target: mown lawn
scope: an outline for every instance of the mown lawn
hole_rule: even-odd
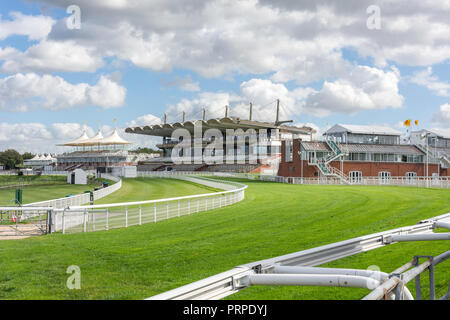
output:
[[[91,182],[86,185],[73,185],[65,183],[67,177],[59,177],[55,180],[55,184],[49,184],[48,176],[29,176],[35,178],[31,181],[36,185],[21,186],[20,188],[23,192],[23,204],[25,204],[42,201],[65,197],[66,195],[73,194],[80,194],[88,190],[93,191],[95,187],[100,187],[105,179],[91,180]],[[20,187],[9,187],[7,188],[0,188],[0,206],[8,206],[15,205],[13,200],[15,199],[15,190]],[[14,178],[18,181],[25,181],[24,183],[29,182],[22,179],[25,179],[23,177],[13,176],[8,176],[11,182],[11,178]],[[113,183],[111,180],[107,182]],[[42,184],[39,183],[42,179]]]
[[[66,235],[56,234],[21,240],[8,240],[0,243],[0,299],[142,299],[218,273],[242,264],[310,248],[392,228],[414,224],[423,219],[450,212],[450,190],[390,187],[336,186],[304,186],[240,180],[249,185],[245,200],[232,206],[151,224],[107,231]],[[377,265],[384,271],[389,272],[410,260],[414,254],[435,255],[449,249],[448,241],[409,243],[396,244],[327,264],[331,266],[365,268],[371,265]],[[301,287],[253,287],[228,297],[232,299],[360,299],[367,291],[357,289]],[[450,278],[449,261],[436,268],[437,296],[444,294]],[[70,265],[78,265],[81,269],[81,290],[66,289],[67,269]]]
[[[97,204],[118,203],[145,200],[149,200],[198,194],[202,194],[220,191],[209,187],[185,181],[173,179],[149,178],[127,178],[123,180],[122,188],[110,195],[95,202]]]

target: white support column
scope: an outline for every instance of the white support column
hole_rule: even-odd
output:
[[[85,208],[83,216],[83,232],[86,232],[86,227],[87,221],[86,223],[87,215],[87,211]]]
[[[65,234],[65,208],[62,212],[62,233]]]
[[[143,224],[142,223],[142,206],[140,203],[139,208],[139,225]]]

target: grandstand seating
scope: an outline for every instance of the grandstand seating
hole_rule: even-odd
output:
[[[209,165],[202,169],[202,171],[206,171],[225,172],[232,172],[245,173],[250,172],[257,169],[262,164],[217,164],[215,165]]]

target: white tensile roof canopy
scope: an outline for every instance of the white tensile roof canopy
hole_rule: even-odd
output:
[[[117,129],[115,129],[112,134],[102,140],[101,143],[107,145],[125,145],[132,144],[121,137],[119,135],[117,131]]]
[[[74,146],[78,147],[83,146],[109,145],[128,145],[133,143],[127,141],[119,136],[116,128],[111,135],[104,138],[100,130],[97,133],[93,138],[89,138],[85,130],[83,131],[82,135],[78,138],[74,140],[60,145],[61,146]]]

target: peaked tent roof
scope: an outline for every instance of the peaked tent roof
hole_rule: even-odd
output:
[[[115,129],[112,134],[107,137],[103,138],[103,139],[101,142],[102,145],[122,145],[131,144],[131,143],[120,137],[117,131],[117,129]]]
[[[90,139],[87,134],[85,129],[83,131],[82,135],[78,138],[72,141],[62,144],[58,145],[61,146],[79,146],[86,142]]]
[[[102,134],[100,128],[97,133],[94,137],[91,138],[86,141],[82,142],[80,145],[89,146],[96,145],[100,144],[100,143],[104,138]]]
[[[85,130],[84,130],[82,135],[78,138],[74,140],[67,143],[61,144],[58,146],[84,146],[107,145],[122,145],[133,144],[127,141],[119,136],[117,129],[115,129],[110,135],[105,138],[100,129],[94,137],[89,138]]]

